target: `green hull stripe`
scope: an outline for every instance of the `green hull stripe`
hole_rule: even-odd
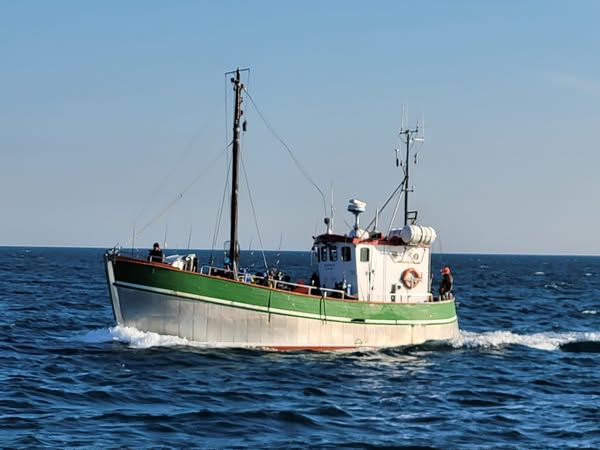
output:
[[[147,290],[154,290],[177,296],[223,304],[257,311],[274,312],[301,317],[332,320],[337,317],[341,321],[357,323],[428,323],[450,323],[457,320],[454,300],[437,302],[417,303],[379,303],[318,297],[300,294],[231,280],[178,270],[166,265],[151,264],[143,261],[122,257],[118,257],[114,263],[115,284]]]
[[[286,309],[271,308],[247,304],[233,301],[214,298],[177,291],[159,288],[155,288],[124,282],[115,282],[115,285],[138,290],[158,293],[172,296],[182,298],[197,300],[229,306],[243,309],[259,311],[267,313],[291,316],[302,318],[352,323],[354,319],[326,315],[306,314],[302,314],[292,310]],[[433,325],[453,323],[457,320],[456,316],[448,319],[426,320],[387,320],[365,319],[364,321],[354,322],[358,325],[365,324],[392,325]]]

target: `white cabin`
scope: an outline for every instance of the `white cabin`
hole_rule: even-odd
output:
[[[383,302],[421,303],[432,300],[431,287],[431,246],[437,236],[434,228],[416,225],[406,225],[400,229],[392,229],[389,236],[360,229],[358,225],[358,215],[363,212],[366,204],[352,199],[347,209],[356,216],[355,226],[347,235],[335,235],[328,228],[328,233],[316,236],[312,250],[316,253],[320,283],[324,295],[332,295],[327,289],[344,290],[347,297],[362,301]]]

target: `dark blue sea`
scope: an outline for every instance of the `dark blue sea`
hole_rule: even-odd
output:
[[[102,249],[28,248],[0,247],[0,447],[5,448],[394,448],[490,448],[497,449],[550,448],[600,448],[600,257],[556,256],[434,255],[434,271],[447,264],[453,270],[462,337],[451,343],[343,353],[292,352],[288,353],[235,349],[208,349],[182,339],[115,326],[102,264]],[[310,277],[310,253],[267,253],[266,260],[297,278]],[[245,264],[258,266],[263,256],[244,254]],[[207,253],[203,251],[201,263],[207,263]]]

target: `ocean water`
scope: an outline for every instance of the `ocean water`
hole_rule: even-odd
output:
[[[104,275],[101,249],[4,248],[0,248],[0,448],[307,448],[600,448],[600,257],[463,255],[433,255],[435,269],[448,265],[453,269],[461,330],[460,338],[450,343],[367,351],[335,353],[299,352],[282,353],[254,350],[205,348],[183,339],[115,327]],[[268,253],[269,264],[279,260],[282,269],[288,268],[294,278],[310,277],[310,253]],[[258,264],[263,256],[245,254],[246,265]]]

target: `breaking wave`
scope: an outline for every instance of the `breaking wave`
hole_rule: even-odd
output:
[[[585,347],[595,348],[593,344],[588,345],[585,343],[597,343],[600,347],[600,333],[596,332],[539,333],[531,334],[519,334],[508,331],[493,331],[480,333],[465,331],[461,331],[459,338],[452,340],[449,345],[453,348],[498,348],[510,345],[520,345],[540,350],[552,351],[573,348],[581,348],[581,344]],[[222,347],[194,341],[183,338],[151,332],[144,332],[132,327],[115,326],[107,329],[101,329],[89,331],[79,339],[83,342],[93,344],[99,344],[109,342],[118,342],[134,348],[169,347],[182,346],[202,348],[217,348]],[[430,349],[436,349],[435,344]],[[425,343],[425,347],[430,347]]]
[[[518,334],[508,331],[495,331],[479,333],[465,331],[461,331],[460,337],[452,341],[452,346],[456,348],[489,348],[502,347],[508,345],[521,345],[532,348],[549,351],[560,350],[567,344],[571,344],[581,342],[596,342],[600,343],[600,333],[596,332],[578,332],[552,333]]]
[[[84,343],[97,344],[109,342],[119,342],[128,345],[133,348],[169,347],[174,346],[196,346],[200,344],[179,337],[166,335],[162,335],[152,332],[144,332],[132,327],[126,327],[117,326],[106,329],[100,329],[87,332],[81,339]]]

